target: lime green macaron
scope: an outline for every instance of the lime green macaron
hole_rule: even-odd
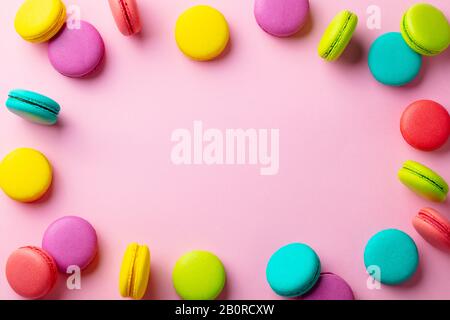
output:
[[[224,267],[219,258],[211,252],[198,250],[194,250],[185,254],[177,261],[172,274],[173,284],[177,293],[182,299],[189,300],[215,300],[220,294],[224,287],[226,279],[226,275]]]
[[[441,202],[445,201],[449,188],[445,180],[435,172],[429,168],[417,162],[409,160],[404,163],[398,173],[398,177],[403,184],[416,193],[432,201]]]
[[[333,61],[339,58],[349,43],[356,28],[358,21],[358,17],[353,13],[347,10],[343,10],[336,15],[326,29],[322,37],[318,47],[318,53],[320,57],[328,61]]]
[[[407,10],[403,17],[401,25],[401,32],[404,39],[409,46],[415,51],[420,54],[428,56],[434,56],[444,51],[450,44],[450,25],[445,15],[437,8],[429,4],[420,3],[414,5]]]

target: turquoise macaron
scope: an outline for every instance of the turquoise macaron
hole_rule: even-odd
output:
[[[386,229],[375,234],[367,243],[364,254],[364,261],[367,271],[375,280],[388,285],[395,285],[403,283],[412,277],[415,273],[417,269],[419,261],[418,251],[415,243],[411,237],[402,231],[395,229]]]
[[[321,270],[321,264],[318,256],[312,248],[305,244],[299,243],[292,243],[278,249],[271,257],[267,265],[266,272],[266,277],[269,284],[273,291],[277,294],[284,297],[295,297],[303,295],[313,287],[319,278]]]
[[[25,119],[35,123],[46,125],[52,125],[56,123],[61,108],[57,102],[45,96],[35,92],[20,89],[16,89],[9,92],[7,102],[6,100],[6,105],[9,111]]]
[[[375,40],[370,49],[368,60],[369,69],[376,80],[383,84],[391,86],[402,86],[408,84],[416,78],[420,71],[422,64],[422,57],[408,46],[399,32],[390,32],[382,35]]]

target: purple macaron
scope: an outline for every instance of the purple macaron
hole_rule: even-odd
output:
[[[56,70],[65,76],[77,78],[83,77],[88,75],[95,71],[102,61],[105,53],[105,47],[103,39],[97,29],[89,23],[84,21],[80,21],[79,28],[65,26],[59,34],[49,42],[48,51],[48,56],[51,63]]]
[[[304,26],[308,19],[309,15],[309,0],[255,0],[254,7],[254,14],[258,24],[263,30],[272,35],[279,37],[287,37],[296,33]]]
[[[86,268],[92,261],[95,257],[97,252],[97,238],[96,231],[89,222],[79,217],[73,216],[66,216],[54,221],[47,229],[44,234],[42,244],[42,248],[53,257],[61,273],[66,273],[69,266],[77,266],[82,270]]]
[[[321,273],[321,274],[315,286],[306,294],[301,298],[304,300],[354,300],[354,295],[352,290],[345,280],[338,276],[332,273]]]

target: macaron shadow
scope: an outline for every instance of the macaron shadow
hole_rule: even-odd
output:
[[[367,51],[366,51],[362,42],[357,34],[354,34],[347,47],[342,54],[338,61],[339,61],[345,64],[351,65],[355,65],[361,63],[363,60],[365,63],[366,59]]]
[[[388,287],[395,291],[398,290],[400,291],[407,290],[409,291],[419,285],[422,280],[424,275],[423,272],[423,268],[422,264],[423,260],[421,256],[420,255],[419,262],[419,263],[416,271],[412,277],[410,279],[403,283],[398,285],[393,286],[383,285],[385,288]]]
[[[151,39],[151,30],[155,30],[155,29],[151,23],[153,23],[154,19],[155,18],[151,15],[146,16],[146,13],[150,13],[155,11],[148,7],[149,3],[148,1],[140,1],[138,4],[141,23],[141,31],[138,33],[128,37],[126,37],[130,39],[129,40],[138,42],[142,43],[146,42],[150,37]]]
[[[163,299],[164,293],[159,289],[165,287],[166,285],[162,279],[164,278],[162,270],[167,269],[159,266],[158,262],[153,261],[151,260],[150,273],[149,280],[146,292],[142,299],[143,300],[152,300]]]

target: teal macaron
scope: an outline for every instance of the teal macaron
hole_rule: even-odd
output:
[[[398,285],[410,279],[415,273],[417,269],[419,261],[418,251],[415,243],[411,237],[402,231],[395,229],[386,229],[375,234],[367,243],[364,254],[364,261],[367,271],[375,280],[388,285]]]
[[[278,249],[270,258],[266,269],[266,277],[269,284],[273,291],[277,294],[284,297],[295,297],[303,295],[313,287],[319,278],[321,269],[321,264],[318,256],[312,248],[305,244],[299,243],[292,243]]]
[[[368,62],[369,68],[372,74],[377,81],[383,84],[391,86],[403,86],[413,81],[418,75],[422,66],[422,57],[408,46],[399,32],[390,32],[382,35],[375,40],[369,51]]]
[[[18,89],[10,90],[6,104],[8,110],[21,117],[32,122],[45,125],[54,125],[57,121],[60,110],[60,106],[56,101],[38,93],[30,91]]]

